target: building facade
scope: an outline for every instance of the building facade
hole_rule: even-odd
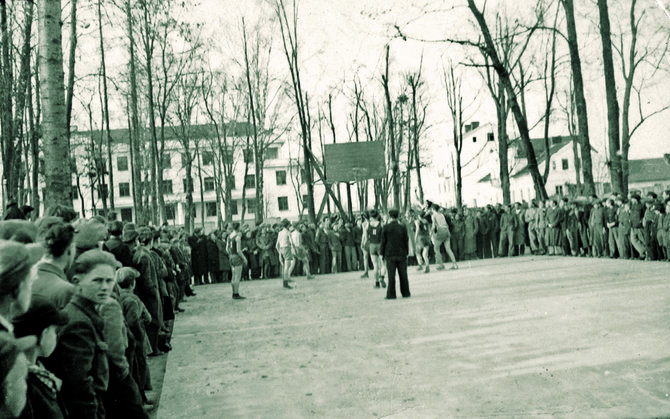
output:
[[[465,126],[461,154],[462,204],[471,207],[479,207],[503,202],[500,176],[500,163],[497,137],[497,126],[491,123],[482,124],[475,122]],[[557,136],[549,138],[549,148],[547,152],[544,139],[531,139],[540,173],[544,174],[548,153],[550,166],[545,187],[549,196],[572,196],[580,194],[581,170],[574,165],[581,162],[581,151],[573,136]],[[520,139],[510,141],[507,154],[510,185],[510,198],[512,202],[530,201],[535,198],[535,190],[528,166],[528,160]],[[434,158],[437,189],[435,200],[446,206],[456,206],[456,152],[453,144],[440,151],[442,158]],[[592,149],[593,172],[597,193],[606,193],[610,192],[609,179],[604,156]]]
[[[208,231],[216,229],[220,214],[223,219],[226,208],[224,202],[217,198],[217,187],[221,186],[220,164],[224,161],[232,162],[232,169],[228,184],[231,188],[232,201],[228,204],[234,221],[254,222],[254,210],[257,205],[263,205],[266,222],[273,222],[284,218],[295,220],[307,213],[305,206],[307,191],[306,185],[302,182],[301,169],[297,161],[290,156],[299,154],[283,139],[267,146],[264,153],[263,186],[264,193],[263,202],[256,200],[256,184],[258,180],[255,171],[253,154],[245,153],[247,142],[246,133],[238,130],[227,137],[229,147],[225,157],[220,155],[216,132],[210,124],[193,127],[190,137],[189,146],[192,163],[194,223],[196,227],[203,227]],[[186,155],[183,144],[174,131],[166,134],[163,155],[163,186],[162,191],[166,207],[166,222],[171,225],[183,225],[186,217]],[[100,193],[100,186],[89,170],[95,153],[91,152],[93,140],[103,137],[99,131],[74,132],[72,142],[79,172],[73,184],[77,192],[73,198],[74,209],[85,216],[105,213]],[[134,206],[131,158],[127,130],[116,130],[111,133],[114,140],[112,159],[114,183],[113,188],[117,218],[124,221],[136,221],[137,212]],[[323,183],[317,182],[315,186],[314,197],[316,212],[326,192]],[[360,210],[357,200],[358,193],[355,183],[352,187],[352,206],[355,211]],[[145,155],[145,167],[143,178],[147,175],[148,159]],[[342,194],[342,205],[347,208],[346,194]]]

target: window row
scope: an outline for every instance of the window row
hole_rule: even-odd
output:
[[[214,191],[216,186],[214,177],[205,177],[203,180],[203,190],[206,192]],[[130,197],[130,182],[121,182],[119,185],[119,197]],[[287,176],[286,171],[280,170],[276,172],[276,186],[287,185]],[[162,194],[173,194],[174,192],[172,179],[163,179]],[[244,186],[245,189],[254,189],[256,186],[256,179],[254,174],[250,174],[245,177]],[[236,189],[235,181],[235,177],[231,175],[228,178],[228,183],[227,188]],[[194,186],[192,183],[189,189],[187,185],[187,180],[185,177],[182,181],[183,191],[189,190],[194,193]]]
[[[198,165],[198,157],[201,166],[212,166],[215,161],[215,154],[210,151],[202,151],[199,156],[195,156],[191,159],[190,163],[194,165]],[[117,165],[117,170],[122,172],[129,170],[129,159],[127,155],[122,155],[116,157]],[[278,147],[269,147],[264,153],[265,160],[273,160],[278,159]],[[163,153],[160,163],[164,169],[172,168],[172,154],[168,153]],[[243,156],[244,162],[253,162],[253,150],[243,150]],[[181,167],[184,168],[189,162],[186,154],[180,154],[181,160]],[[228,153],[224,154],[224,160],[231,161],[233,160],[233,154],[231,149]]]

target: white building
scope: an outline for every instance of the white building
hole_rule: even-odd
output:
[[[301,182],[301,171],[296,162],[296,151],[292,154],[286,141],[282,140],[268,147],[265,153],[264,176],[264,209],[266,221],[274,221],[284,218],[294,220],[308,212],[302,207],[307,193],[305,184]],[[200,125],[192,128],[190,150],[194,157],[192,172],[195,227],[205,226],[206,231],[217,227],[217,214],[224,214],[224,204],[217,201],[214,166],[219,157],[215,131],[211,125]],[[163,193],[166,206],[167,223],[175,225],[183,225],[185,218],[186,196],[186,172],[184,168],[185,157],[182,146],[172,129],[165,129],[166,143],[164,152]],[[231,210],[235,221],[241,221],[243,196],[246,203],[245,222],[254,222],[254,206],[258,205],[255,194],[256,178],[252,156],[247,156],[250,160],[246,177],[243,151],[247,140],[243,128],[227,139],[235,145],[233,156],[232,195]],[[135,221],[128,130],[113,130],[112,135],[114,142],[112,160],[114,183],[115,210],[118,218],[124,221]],[[99,189],[92,193],[86,167],[90,165],[91,137],[101,139],[100,131],[87,132],[74,132],[72,141],[79,171],[79,189],[82,195],[74,197],[74,209],[79,212],[84,211],[86,216],[103,213]],[[317,212],[326,191],[322,183],[316,183],[314,192],[315,208]],[[355,184],[352,188],[352,204],[354,212],[360,209],[357,200],[358,193]],[[341,193],[342,206],[347,209],[347,193]],[[202,175],[202,198],[201,193],[199,167]],[[196,143],[199,149],[199,158],[195,155]],[[331,204],[331,210],[336,211],[335,206]],[[103,157],[106,161],[106,150]]]
[[[497,126],[491,123],[480,125],[477,121],[465,126],[461,155],[462,201],[465,206],[480,207],[489,204],[502,203],[497,134]],[[548,194],[560,196],[578,193],[573,146],[574,141],[572,137],[559,136],[550,138],[549,154],[550,164],[548,179],[545,187]],[[520,140],[512,140],[508,150],[508,166],[510,181],[510,197],[512,202],[529,201],[535,198],[534,186],[528,167],[528,161]],[[441,153],[441,158],[435,158],[435,172],[439,176],[435,181],[438,185],[438,196],[435,200],[446,206],[456,206],[456,154],[454,145],[450,145]],[[603,157],[593,149],[592,155],[594,179],[599,193],[609,192],[608,175]],[[540,173],[544,173],[546,158],[544,139],[531,139]],[[581,152],[577,146],[577,156],[581,161]]]

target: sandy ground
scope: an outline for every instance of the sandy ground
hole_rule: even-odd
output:
[[[561,417],[670,417],[670,264],[579,258],[527,257],[464,262],[459,270],[422,274],[410,268],[411,298],[387,301],[384,290],[373,289],[373,280],[360,280],[358,272],[324,276],[311,281],[298,277],[296,290],[282,290],[280,280],[244,282],[241,289],[246,301],[233,301],[228,284],[200,286],[176,322],[157,418],[287,418],[314,417],[350,418],[383,417],[409,418],[554,416]]]

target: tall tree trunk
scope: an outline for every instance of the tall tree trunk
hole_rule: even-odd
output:
[[[27,86],[28,117],[31,159],[32,166],[31,185],[31,206],[34,208],[35,218],[40,216],[39,174],[40,172],[39,166],[40,162],[39,155],[39,136],[36,127],[39,115],[39,112],[35,112],[33,109],[33,101],[32,84],[29,79]],[[36,72],[35,78],[36,92],[39,88],[39,80]],[[35,101],[35,105],[39,104],[39,97],[36,97]]]
[[[155,107],[153,85],[153,65],[152,61],[154,48],[155,35],[149,17],[148,5],[145,4],[143,12],[144,22],[144,31],[143,38],[146,62],[147,80],[147,88],[148,108],[151,140],[150,159],[151,187],[151,214],[154,225],[160,224],[165,218],[165,205],[163,197],[163,184],[162,156],[158,156],[158,145],[155,116]]]
[[[582,169],[585,194],[591,194],[595,193],[595,189],[592,166],[591,149],[588,120],[587,107],[585,97],[580,55],[575,20],[573,0],[561,0],[565,12],[568,36],[568,43],[570,54],[576,109],[578,122],[581,153]]]
[[[389,143],[391,148],[390,153],[392,161],[391,174],[391,180],[393,192],[393,204],[395,208],[400,208],[399,183],[398,175],[399,169],[396,153],[396,146],[394,130],[393,108],[389,88],[389,59],[390,45],[386,45],[386,58],[385,73],[382,77],[382,80],[385,94],[387,109],[387,122]]]
[[[66,110],[63,93],[64,81],[62,47],[60,22],[61,14],[61,5],[60,0],[39,0],[38,22],[40,46],[39,72],[41,83],[41,89],[40,93],[43,111],[42,126],[42,135],[44,143],[45,179],[46,186],[44,203],[46,207],[58,204],[71,208],[73,204],[71,193],[71,174],[69,165],[62,163],[69,162],[66,115]]]
[[[488,26],[484,17],[475,4],[473,0],[468,0],[468,6],[478,23],[485,41],[485,50],[491,61],[508,95],[510,106],[514,116],[526,154],[528,162],[528,166],[534,186],[537,198],[545,200],[547,195],[538,166],[534,150],[531,143],[528,124],[519,105],[514,87],[511,82],[509,71],[502,63],[495,48],[495,44],[491,36]]]
[[[608,122],[609,156],[610,163],[609,168],[612,187],[615,192],[624,193],[621,171],[620,146],[619,107],[617,96],[612,50],[610,23],[607,0],[597,0],[599,12],[600,32],[601,37],[606,95]]]
[[[129,131],[132,178],[133,204],[136,213],[135,221],[140,224],[146,223],[146,220],[143,202],[144,186],[142,181],[143,161],[140,146],[142,140],[142,136],[140,130],[138,102],[136,61],[132,10],[130,0],[126,0],[125,4],[129,45],[129,70],[130,92],[130,110],[129,115],[130,127]]]
[[[189,144],[189,139],[187,138],[182,144],[186,158],[185,166],[186,178],[186,204],[184,222],[187,235],[192,233],[194,226],[194,210],[193,193],[194,187],[193,187],[192,164],[193,158],[192,160]]]
[[[420,130],[417,112],[417,86],[412,84],[412,101],[413,123],[413,140],[414,144],[413,149],[414,161],[416,172],[417,186],[419,201],[422,203],[424,199],[424,194],[421,174],[420,143],[419,132]]]
[[[506,93],[501,81],[498,78],[498,96],[496,100],[496,108],[498,132],[497,131],[498,141],[499,174],[501,185],[503,204],[508,205],[511,203],[510,190],[510,183],[508,163],[508,148],[507,125],[507,118],[508,114]]]
[[[2,152],[3,158],[3,174],[5,178],[6,190],[2,197],[17,199],[19,174],[17,170],[17,164],[20,164],[21,156],[20,148],[15,140],[13,126],[13,63],[10,59],[10,53],[13,57],[12,45],[8,25],[7,6],[6,1],[0,1],[0,23],[2,34],[2,62],[0,88],[0,126],[3,148]]]
[[[101,67],[103,91],[103,111],[105,119],[106,139],[108,171],[109,185],[107,189],[107,194],[109,198],[110,206],[112,212],[115,208],[114,191],[113,160],[112,162],[112,142],[110,123],[108,97],[108,91],[106,67],[104,43],[102,24],[102,0],[98,0],[97,7],[98,23],[101,59]]]
[[[250,118],[252,122],[253,132],[253,144],[254,162],[256,181],[255,185],[256,199],[256,205],[254,209],[256,225],[260,225],[263,221],[263,170],[263,157],[260,155],[262,151],[259,146],[256,105],[254,101],[254,92],[252,88],[251,73],[248,55],[248,47],[245,21],[243,17],[242,21],[244,50],[245,69],[249,98]]]
[[[198,163],[197,168],[198,172],[199,186],[200,199],[201,207],[201,226],[204,230],[205,226],[205,221],[206,211],[204,199],[204,186],[202,174],[202,160],[198,141],[196,140],[195,144],[195,148],[196,156]]]
[[[26,106],[32,108],[32,103],[30,99],[26,100],[28,87],[31,81],[31,48],[32,28],[34,12],[34,7],[32,2],[25,4],[25,25],[23,29],[23,43],[20,58],[20,67],[18,79],[18,84],[16,92],[16,105],[13,126],[14,135],[12,137],[12,141],[17,141],[19,146],[18,149],[24,148],[26,155],[25,159],[27,164],[28,160],[29,146],[30,141],[26,141],[24,133],[24,119]],[[37,208],[32,212],[31,216],[36,217],[39,213],[39,209]],[[23,197],[19,202],[25,202]],[[28,173],[27,166],[24,174]],[[33,123],[29,119],[28,124]],[[20,164],[20,160],[15,163]]]

